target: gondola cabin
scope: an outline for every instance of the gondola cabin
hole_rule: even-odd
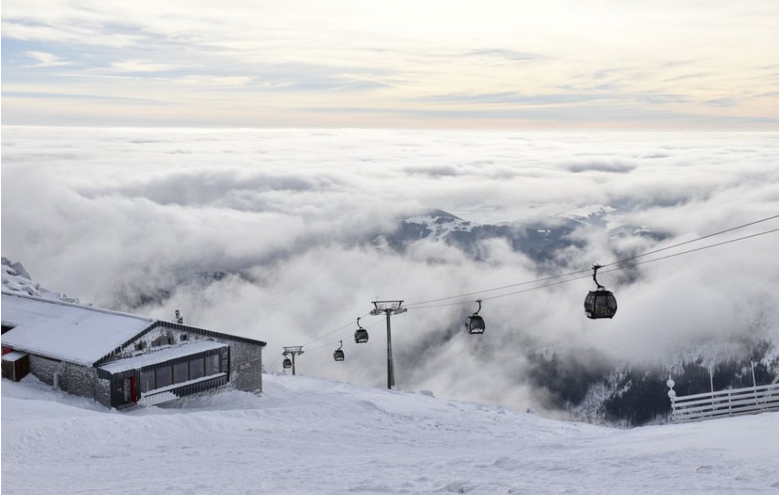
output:
[[[360,318],[357,318],[357,324],[358,328],[354,335],[355,341],[357,344],[361,343],[365,343],[368,341],[369,337],[367,330],[361,327],[359,323]]]
[[[585,299],[584,306],[586,316],[590,319],[612,319],[617,310],[617,303],[615,298],[611,292],[605,289],[597,280],[597,271],[604,266],[597,264],[593,266],[593,279],[597,287],[596,291],[590,291]]]
[[[360,329],[355,332],[355,342],[358,343],[364,343],[368,342],[369,337],[368,332],[364,329]]]
[[[479,314],[481,310],[481,306],[482,300],[475,301],[479,304],[478,310],[472,315],[467,318],[465,322],[465,328],[468,334],[483,334],[485,330],[485,323],[483,319]]]
[[[589,319],[609,319],[613,318],[617,310],[617,302],[612,292],[605,290],[589,291],[584,304],[586,315]]]
[[[287,358],[285,358],[283,362],[283,368],[285,369],[289,369],[292,367],[292,363],[291,359]]]
[[[465,327],[468,334],[483,334],[485,330],[485,325],[484,321],[482,317],[477,315],[473,315],[468,317],[465,323]]]
[[[344,361],[345,358],[344,353],[341,349],[342,349],[342,341],[340,341],[340,345],[338,349],[335,350],[333,354],[334,360],[340,362]]]

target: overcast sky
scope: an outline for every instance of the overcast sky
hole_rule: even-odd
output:
[[[318,127],[513,128],[541,130],[619,129],[662,130],[778,130],[778,2],[774,0],[734,1],[435,1],[288,1],[268,2],[229,0],[213,3],[178,0],[140,0],[129,2],[98,0],[6,0],[2,10],[3,124],[53,125]]]

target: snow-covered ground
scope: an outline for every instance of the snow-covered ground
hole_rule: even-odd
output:
[[[109,412],[89,401],[54,392],[29,376],[18,385],[2,379],[2,492],[7,494],[30,493],[109,493],[324,494],[541,493],[703,493],[778,494],[778,413],[772,413],[691,424],[655,426],[626,430],[551,420],[498,407],[437,399],[423,393],[388,391],[310,377],[266,375],[262,397],[238,391],[180,401],[176,408],[147,408],[128,413]]]

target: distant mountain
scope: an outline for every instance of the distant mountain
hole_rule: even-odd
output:
[[[400,219],[392,230],[360,238],[359,242],[381,249],[390,249],[403,254],[412,244],[427,240],[440,242],[459,249],[474,260],[482,260],[484,256],[483,242],[493,239],[504,239],[516,251],[525,254],[535,261],[551,261],[559,250],[569,247],[582,247],[584,243],[570,236],[578,229],[587,227],[605,232],[610,237],[642,236],[658,239],[665,239],[667,234],[649,231],[643,226],[619,224],[614,219],[620,210],[609,206],[589,205],[552,217],[550,221],[529,225],[518,223],[482,224],[461,218],[443,210],[431,210],[416,216]],[[231,267],[182,266],[171,269],[167,277],[156,280],[169,282],[164,285],[150,286],[150,281],[132,282],[123,282],[112,289],[115,301],[114,307],[130,310],[152,304],[164,304],[181,286],[207,287],[232,275],[248,278],[244,267]],[[291,254],[281,252],[267,258],[268,262],[273,263]],[[344,241],[348,245],[355,243],[356,239],[350,233]],[[296,250],[306,250],[310,243],[319,243],[313,240],[303,244]],[[258,264],[256,260],[248,264]]]
[[[386,247],[402,251],[412,243],[425,240],[440,241],[457,248],[478,261],[482,258],[481,243],[487,240],[500,238],[507,241],[514,250],[527,255],[535,261],[544,261],[552,259],[558,250],[569,247],[583,247],[584,243],[570,237],[576,229],[587,226],[604,231],[611,237],[642,236],[658,240],[665,239],[667,234],[651,231],[642,226],[617,224],[609,218],[618,210],[609,206],[595,206],[591,205],[551,219],[551,222],[543,222],[532,225],[525,225],[521,223],[480,224],[465,220],[443,210],[433,210],[422,215],[402,219],[393,232],[372,237],[372,243],[379,247]]]

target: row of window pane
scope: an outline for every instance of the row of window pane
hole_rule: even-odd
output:
[[[140,380],[142,393],[151,390],[167,387],[173,384],[177,384],[222,372],[228,372],[228,354],[222,350],[220,355],[213,355],[185,362],[178,363],[173,365],[162,366],[152,370],[142,372]]]
[[[206,366],[205,375],[208,376],[219,373],[220,371],[220,357],[217,355],[214,355],[206,357]]]

